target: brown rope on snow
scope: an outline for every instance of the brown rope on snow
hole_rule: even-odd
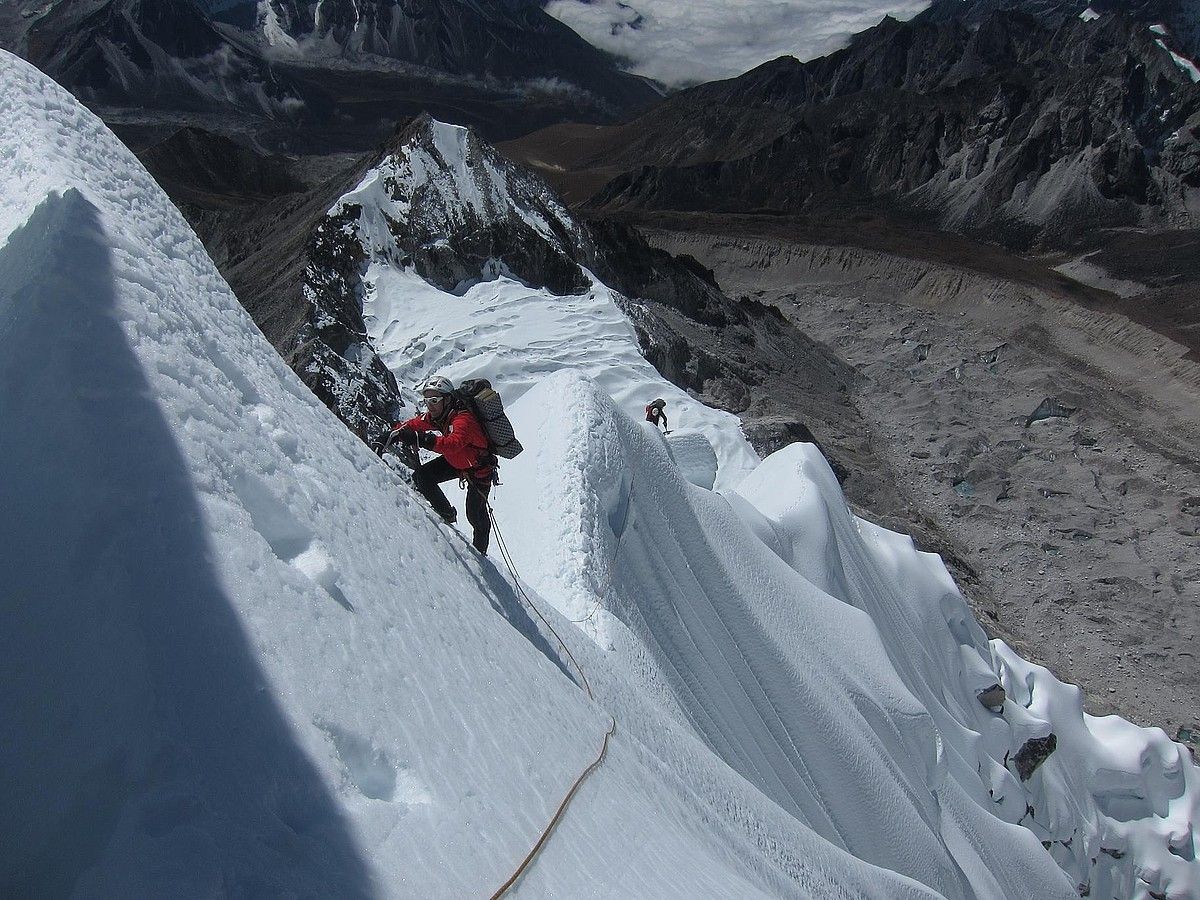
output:
[[[534,860],[563,816],[571,800],[587,777],[600,766],[607,752],[610,738],[615,734],[616,720],[610,713],[610,726],[605,735],[598,755],[577,777],[533,847],[505,883],[491,896],[490,900],[497,900],[515,884]],[[526,604],[546,626],[558,641],[578,672],[589,699],[595,698],[585,673],[565,642],[532,601],[521,585],[506,544],[496,522],[493,510],[489,502],[487,508],[503,559],[512,577],[516,591]]]
[[[594,699],[593,693],[585,673],[565,642],[533,602],[521,585],[513,562],[505,541],[495,520],[494,511],[489,502],[487,508],[503,559],[513,579],[515,590],[529,608],[536,614],[539,619],[552,633],[578,672],[589,699]]]
[[[497,900],[515,884],[525,871],[541,849],[562,817],[569,803],[585,779],[602,763],[607,751],[609,740],[615,732],[616,726],[615,718],[610,715],[611,725],[604,737],[600,751],[596,758],[578,777],[560,804],[554,815],[543,831],[537,842],[511,876],[492,896],[489,900]]]

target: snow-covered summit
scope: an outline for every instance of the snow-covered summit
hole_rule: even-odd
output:
[[[422,115],[398,137],[398,148],[368,173],[360,185],[329,212],[335,221],[357,212],[355,227],[368,258],[414,265],[423,278],[445,289],[462,290],[465,285],[503,270],[535,286],[545,286],[557,293],[577,293],[588,284],[577,262],[595,254],[587,237],[544,181],[512,164],[470,130]]]
[[[7,895],[157,896],[244,895],[435,897],[489,896],[517,867],[616,721],[609,750],[515,890],[524,897],[1051,898],[1196,894],[1197,776],[1184,751],[1159,732],[1081,716],[1078,693],[986,641],[936,558],[850,515],[827,466],[811,446],[794,446],[767,459],[736,491],[715,494],[684,479],[670,444],[614,400],[605,381],[541,355],[509,376],[528,385],[511,410],[528,452],[508,465],[494,505],[528,595],[567,643],[593,689],[491,561],[480,557],[306,390],[251,323],[176,210],[126,149],[64,91],[14,57],[0,54],[0,174],[21,187],[0,204],[0,571],[4,571],[0,665],[7,703],[0,725],[0,893]],[[620,330],[599,304],[574,320],[578,345]],[[974,693],[995,677],[1008,689],[1000,713],[985,709]],[[524,299],[513,291],[504,314],[515,315]],[[737,427],[712,417],[705,430]]]

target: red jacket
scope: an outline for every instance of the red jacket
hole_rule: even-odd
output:
[[[493,469],[487,461],[489,454],[489,442],[480,424],[472,412],[466,409],[458,409],[452,413],[448,423],[439,424],[434,422],[426,412],[418,416],[393,426],[393,430],[407,427],[418,433],[436,430],[443,433],[435,438],[432,449],[436,452],[442,454],[450,465],[461,472],[470,472],[474,478],[489,478]]]

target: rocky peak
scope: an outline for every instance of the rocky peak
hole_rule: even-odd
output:
[[[412,266],[426,280],[444,290],[460,290],[466,285],[503,270],[528,284],[564,294],[584,289],[588,283],[577,262],[595,256],[589,240],[551,189],[538,177],[513,165],[468,128],[440,122],[423,114],[399,135],[393,147],[354,190],[341,199],[329,215],[338,217],[357,209],[354,227],[367,257],[388,259],[401,266]]]

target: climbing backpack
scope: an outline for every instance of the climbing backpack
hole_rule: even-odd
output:
[[[488,379],[468,379],[460,385],[459,392],[480,423],[491,445],[490,449],[496,456],[508,459],[514,458],[523,451],[523,447],[517,439],[512,425],[504,410],[500,396],[492,387]]]

